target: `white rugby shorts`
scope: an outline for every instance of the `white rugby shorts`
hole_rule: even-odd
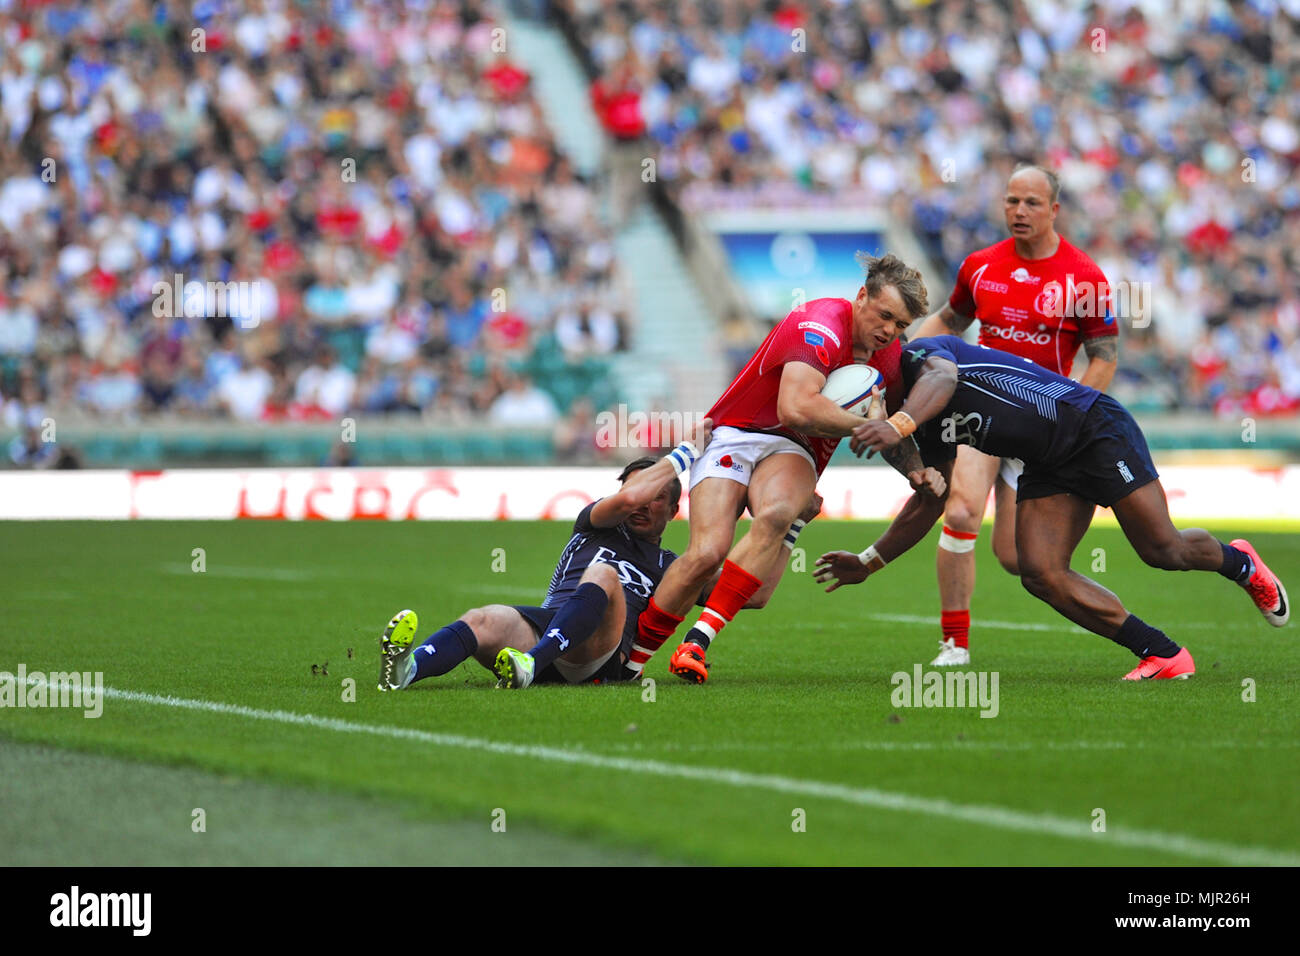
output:
[[[1018,480],[1024,469],[1024,462],[1017,458],[1002,458],[998,476],[1014,491],[1018,489]]]
[[[784,436],[747,431],[730,426],[719,426],[713,430],[711,440],[705,451],[691,468],[688,492],[702,480],[713,477],[730,479],[747,487],[754,469],[759,462],[773,454],[797,454],[806,459],[816,478],[816,464],[811,454],[796,442]]]

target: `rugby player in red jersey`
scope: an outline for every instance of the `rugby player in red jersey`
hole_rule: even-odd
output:
[[[774,583],[785,562],[784,544],[791,545],[805,523],[799,518],[837,444],[864,420],[819,394],[831,371],[856,362],[870,364],[882,373],[886,402],[896,406],[900,381],[898,335],[927,309],[926,291],[919,273],[891,254],[878,258],[858,254],[867,275],[855,299],[819,298],[790,313],[771,333],[708,413],[715,427],[708,451],[690,464],[690,537],[687,551],[671,565],[641,617],[627,668],[637,672],[678,626],[721,564],[722,570],[697,621],[670,661],[670,670],[684,679],[701,682],[707,678],[706,647],[767,582]],[[918,469],[907,476],[915,488],[941,495],[944,485],[935,470]],[[732,547],[737,521],[747,506],[754,518],[748,533]]]
[[[963,261],[949,302],[919,325],[913,338],[962,333],[977,317],[980,321],[979,344],[1029,359],[1052,372],[1068,377],[1081,343],[1089,361],[1079,381],[1103,393],[1113,377],[1117,362],[1118,327],[1111,312],[1109,285],[1096,263],[1054,231],[1059,195],[1058,177],[1043,167],[1021,164],[1009,179],[1003,201],[1010,238],[971,254]],[[992,547],[1001,565],[1012,574],[1019,574],[1015,542],[1016,484],[1024,465],[1017,459],[991,457],[970,446],[961,446],[955,463],[936,561],[941,603],[941,649],[932,666],[969,664],[970,609],[976,574],[974,548],[991,490],[997,485]]]

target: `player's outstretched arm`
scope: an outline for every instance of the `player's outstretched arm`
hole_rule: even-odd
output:
[[[815,580],[828,585],[825,590],[829,593],[842,585],[859,583],[914,546],[926,535],[943,513],[946,502],[946,486],[950,482],[953,461],[949,460],[936,468],[945,486],[944,494],[935,496],[914,492],[884,534],[870,547],[858,554],[846,551],[829,552],[820,556],[815,564],[814,573]]]
[[[590,520],[595,527],[608,528],[620,524],[634,512],[653,501],[668,484],[688,471],[693,463],[705,450],[711,438],[712,420],[705,417],[692,429],[687,438],[667,455],[652,466],[633,473],[623,485],[619,492],[598,501],[590,513]]]
[[[812,366],[800,361],[789,361],[783,367],[777,399],[777,415],[782,426],[812,436],[832,438],[848,437],[863,419],[847,411],[820,393],[826,382],[826,376]]]
[[[945,303],[940,309],[924,319],[908,337],[909,342],[918,338],[945,335],[961,335],[970,325],[974,321],[974,317],[961,314],[954,310],[950,304]]]
[[[870,420],[853,428],[850,449],[861,458],[863,452],[875,453],[895,448],[918,427],[936,416],[950,401],[957,385],[957,366],[953,361],[932,354],[926,360],[921,372],[899,411],[885,420]]]
[[[936,496],[945,495],[947,486],[945,481],[937,470],[925,466],[918,447],[913,439],[908,437],[894,448],[882,451],[882,458],[909,481],[915,491]],[[872,401],[866,417],[870,420],[885,420],[885,413],[878,389],[873,389]]]

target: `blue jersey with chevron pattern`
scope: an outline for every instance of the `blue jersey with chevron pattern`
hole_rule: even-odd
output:
[[[1065,458],[1071,450],[1083,417],[1102,393],[1010,353],[967,343],[954,335],[921,338],[903,345],[901,365],[904,389],[909,393],[929,357],[936,356],[954,362],[958,368],[958,385],[949,403],[940,413],[919,427],[914,437],[928,466],[955,458],[957,444],[969,444],[990,455],[1023,459],[1027,463],[1050,464]]]

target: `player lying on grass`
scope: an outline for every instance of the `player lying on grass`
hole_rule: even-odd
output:
[[[854,301],[831,298],[814,300],[796,309],[775,327],[707,415],[716,423],[713,444],[691,469],[690,539],[686,552],[671,566],[642,616],[628,669],[639,670],[672,634],[721,565],[721,573],[698,620],[670,659],[670,671],[684,679],[702,683],[708,675],[704,651],[753,595],[768,584],[769,569],[784,567],[782,543],[790,546],[803,525],[797,519],[839,441],[864,421],[819,393],[831,371],[856,362],[868,363],[882,373],[888,403],[898,380],[898,335],[927,309],[926,291],[919,273],[891,254],[879,259],[858,254],[867,275]],[[737,522],[747,506],[754,519],[749,530],[733,548]],[[909,478],[915,486],[938,481],[938,474],[917,469]]]
[[[557,563],[546,598],[540,607],[493,605],[471,609],[417,646],[412,643],[419,627],[416,612],[404,609],[392,618],[381,640],[380,690],[406,688],[418,680],[443,675],[471,657],[499,676],[498,686],[521,689],[535,683],[575,683],[620,680],[633,676],[623,667],[636,634],[636,621],[676,554],[659,546],[663,531],[677,511],[681,488],[678,477],[709,442],[711,424],[706,418],[688,440],[663,459],[641,458],[629,464],[620,475],[621,491],[588,505],[579,515]],[[772,591],[767,589],[753,596],[749,606],[761,608]],[[817,497],[805,513],[810,520],[821,508]],[[785,565],[773,569],[773,588]]]
[[[1130,613],[1114,594],[1070,568],[1071,556],[1090,524],[1097,505],[1112,509],[1131,545],[1146,564],[1160,569],[1215,571],[1242,586],[1270,624],[1281,628],[1290,618],[1285,589],[1245,539],[1224,544],[1202,529],[1179,531],[1171,522],[1164,493],[1141,430],[1128,412],[1111,397],[1007,353],[968,344],[953,335],[918,339],[903,347],[902,386],[906,396],[901,412],[888,421],[870,421],[856,428],[850,446],[855,453],[889,452],[911,435],[923,461],[950,476],[958,444],[970,444],[989,455],[1020,458],[1025,464],[1017,492],[1016,544],[1024,587],[1073,622],[1132,651],[1140,661],[1124,680],[1186,678],[1195,672],[1193,657],[1164,633]],[[830,592],[843,584],[857,584],[920,541],[943,511],[944,499],[914,494],[880,539],[860,554],[838,551],[821,555],[814,571]]]

